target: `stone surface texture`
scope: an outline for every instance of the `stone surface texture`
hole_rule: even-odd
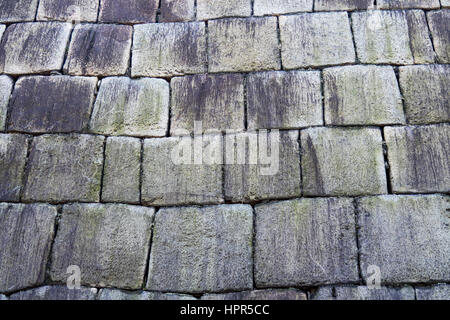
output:
[[[197,0],[197,18],[201,20],[205,20],[223,17],[250,16],[251,14],[251,0],[217,0],[213,1],[207,0]]]
[[[161,22],[177,22],[190,21],[195,20],[196,10],[195,4],[196,0],[161,0],[161,6],[160,11],[161,9],[159,20]]]
[[[313,7],[313,0],[254,0],[254,15],[258,16],[289,13],[296,12],[301,12],[312,11]]]
[[[330,286],[320,288],[312,294],[312,300],[415,300],[415,295],[414,288],[410,286],[402,287],[383,287],[370,289],[366,286],[336,286],[334,287]]]
[[[259,290],[238,292],[234,293],[216,294],[207,294],[202,297],[202,300],[307,300],[307,296],[304,292],[294,289],[270,289],[266,290]]]
[[[450,10],[443,10],[439,11],[428,12],[427,17],[429,22],[429,26],[431,33],[438,60],[441,63],[450,63]]]
[[[116,23],[145,23],[156,22],[156,17],[159,1],[157,0],[101,0],[101,5],[99,13],[99,22]]]
[[[98,300],[111,300],[115,301],[120,300],[142,300],[146,301],[151,300],[197,300],[193,296],[182,294],[165,293],[153,292],[149,292],[145,291],[137,292],[124,291],[112,289],[100,289]]]
[[[0,4],[0,22],[5,22],[9,23],[14,22],[29,21],[33,21],[35,17],[36,10],[38,5],[38,0],[17,0],[15,1],[2,1]]]
[[[383,9],[387,9],[410,8],[415,8],[432,9],[436,9],[440,7],[440,5],[439,0],[378,0],[377,3],[378,8]]]
[[[0,130],[4,130],[6,122],[7,113],[7,109],[10,97],[14,83],[12,79],[9,77],[5,75],[1,75],[0,78]],[[1,40],[1,36],[0,34],[0,38]]]
[[[96,300],[97,290],[98,289],[92,288],[81,287],[80,289],[69,289],[65,286],[55,285],[57,286],[45,286],[20,292],[15,294],[11,295],[10,300],[48,300],[52,301],[71,300]]]
[[[374,1],[372,0],[315,0],[314,6],[316,11],[324,11],[345,10],[361,10],[372,9]]]
[[[416,287],[416,290],[417,300],[449,300],[450,292],[450,285],[446,284],[438,284],[431,287],[424,287],[422,286]]]
[[[37,21],[51,21],[86,22],[96,22],[99,3],[99,0],[57,0],[59,1],[51,0],[39,0],[39,7],[37,13]]]

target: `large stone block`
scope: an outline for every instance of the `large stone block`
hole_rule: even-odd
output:
[[[163,77],[206,72],[207,68],[206,35],[205,24],[200,22],[193,22],[191,23],[168,23],[148,24],[138,25],[134,27],[134,33],[132,59],[132,68],[131,72],[133,77],[146,76]]]
[[[99,0],[40,0],[37,15],[37,20],[40,21],[52,20],[82,22],[96,22],[99,3]]]
[[[258,287],[310,286],[319,284],[348,283],[358,281],[357,252],[354,205],[351,198],[305,198],[259,205],[255,207],[256,216],[255,231],[255,280]]]
[[[403,111],[403,104],[396,76],[393,68],[389,66],[345,66],[325,69],[323,74],[324,80],[325,110],[325,120],[327,124],[338,125],[369,125],[400,124],[405,123],[405,117]]]
[[[388,157],[390,168],[390,177],[393,193],[400,193],[450,192],[450,168],[448,164],[448,150],[450,150],[450,125],[446,124],[440,125],[397,127],[384,127],[384,134],[388,149]]]
[[[28,140],[27,136],[18,134],[0,134],[0,201],[17,201],[20,199],[20,195],[23,185],[23,179],[26,162],[28,144]]]
[[[444,63],[450,63],[450,10],[442,10],[438,11],[431,11],[427,13],[427,16],[431,33],[432,35],[434,46],[437,56],[439,62]]]
[[[366,281],[369,276],[368,266],[374,265],[379,268],[382,283],[398,284],[403,283],[416,283],[440,281],[450,281],[450,235],[449,228],[450,222],[448,214],[449,206],[449,197],[440,195],[422,196],[402,196],[387,195],[357,199],[360,259],[362,274]]]
[[[219,205],[221,206],[201,207],[165,208],[159,210],[155,218],[155,226],[150,261],[147,289],[168,292],[190,292],[194,293],[227,291],[234,290],[238,291],[252,288],[252,247],[253,225],[253,211],[250,205]]]
[[[196,0],[162,0],[161,3],[159,22],[177,22],[190,21],[195,20],[196,11],[195,4]]]
[[[267,290],[260,290],[237,292],[233,293],[215,294],[207,294],[201,297],[202,300],[242,300],[246,301],[253,300],[307,300],[307,297],[305,293],[296,289],[269,289]]]
[[[8,104],[14,83],[12,79],[9,77],[5,75],[1,75],[0,78],[0,131],[4,130],[5,128]],[[0,38],[1,40],[1,36],[0,34]]]
[[[139,292],[132,292],[113,289],[101,289],[99,295],[99,300],[111,300],[115,301],[120,300],[147,300],[145,301],[152,300],[196,300],[196,298],[192,296],[183,294],[164,293],[143,291]]]
[[[95,76],[122,75],[126,73],[129,65],[129,61],[132,39],[133,28],[131,26],[107,24],[80,24],[75,27],[64,67],[67,73],[74,75],[91,75]]]
[[[153,208],[142,207],[119,204],[72,204],[64,206],[61,219],[59,223],[58,232],[53,247],[50,274],[52,281],[65,282],[67,278],[66,269],[72,265],[79,266],[81,273],[81,284],[100,287],[110,286],[127,289],[138,289],[142,287],[143,283],[151,236],[151,229],[154,212]]]
[[[303,191],[305,195],[330,195],[335,196],[354,195],[379,194],[387,192],[387,185],[384,162],[381,133],[379,129],[371,128],[311,128],[301,132]]]
[[[34,20],[36,11],[38,4],[38,0],[20,0],[10,1],[6,0],[0,2],[0,22],[5,22],[12,23],[10,22],[32,21]]]
[[[281,68],[279,46],[277,32],[277,19],[274,17],[266,17],[262,18],[241,18],[216,20],[208,22],[208,38],[209,72],[246,71],[271,70]]]
[[[156,22],[156,16],[159,4],[159,0],[101,0],[101,5],[99,13],[99,22],[116,23],[145,23]]]
[[[205,20],[223,17],[234,17],[241,16],[245,17],[251,15],[251,0],[217,0],[213,1],[207,0],[197,0],[197,18],[201,20]]]
[[[448,284],[436,284],[438,285],[433,285],[429,287],[425,287],[421,286],[420,287],[416,287],[416,290],[417,300],[450,300],[450,285]]]
[[[318,125],[323,125],[321,83],[320,72],[310,71],[294,71],[290,72],[273,72],[253,73],[248,76],[247,89],[247,110],[248,130],[280,128],[281,129],[293,129]]]
[[[365,10],[373,8],[374,0],[315,0],[314,9],[317,11],[324,11],[345,10],[349,11],[352,10]]]
[[[169,119],[169,100],[170,92],[169,85],[165,80],[145,78],[137,79],[132,79],[124,77],[113,77],[102,79],[99,91],[90,122],[90,131],[95,133],[113,135],[150,136],[165,136],[168,129]]]
[[[407,10],[406,13],[406,18],[408,26],[409,39],[410,46],[414,59],[414,64],[429,64],[435,62],[436,56],[427,26],[427,22],[425,14],[422,10]]]
[[[313,0],[254,0],[254,15],[258,16],[269,15],[275,15],[288,13],[312,11],[313,7]]]
[[[95,78],[62,76],[33,76],[20,78],[16,83],[9,108],[8,130],[35,133],[58,132],[81,132],[87,127],[96,89],[97,79]]]
[[[72,28],[71,24],[58,22],[40,22],[38,23],[21,23],[10,25],[4,33],[2,41],[0,45],[0,72],[17,75],[22,74],[47,73],[51,71],[60,70],[63,64],[66,48]]]
[[[194,130],[194,121],[200,121],[204,132],[240,131],[244,131],[244,76],[237,74],[224,74],[222,75],[199,75],[175,78],[171,80],[172,97],[171,110],[171,133],[176,135],[178,130],[183,130],[182,134],[192,133]]]
[[[45,286],[24,291],[19,292],[15,294],[11,295],[10,300],[49,300],[53,301],[70,300],[96,300],[97,290],[98,289],[92,288],[81,287],[80,289],[75,289],[71,290],[66,287],[68,286],[53,285],[55,286]]]
[[[281,42],[282,49],[281,51],[283,67],[289,69],[351,63],[355,62],[355,54],[349,20],[346,12],[331,12],[329,13],[308,13],[297,15],[283,16],[279,17]]]
[[[103,163],[103,148],[104,138],[99,136],[81,135],[41,135],[33,139],[30,156],[29,155],[27,176],[23,198],[28,201],[48,201],[52,202],[71,201],[78,201],[95,202],[99,201],[101,176]]]
[[[440,8],[440,5],[439,0],[378,0],[377,3],[377,7],[381,9],[389,9],[410,8],[421,8],[425,9]]]
[[[261,131],[258,135],[256,132],[232,134],[225,136],[225,172],[224,179],[225,199],[233,202],[252,201],[297,197],[301,196],[301,186],[299,140],[299,131],[282,131],[278,134]]]
[[[3,250],[0,250],[0,292],[11,292],[42,284],[44,281],[47,262],[54,233],[54,225],[57,212],[56,207],[43,204],[10,204],[2,203],[0,206],[0,246]]]
[[[314,300],[415,300],[415,295],[414,288],[409,286],[401,287],[384,287],[371,289],[366,286],[328,286],[326,287],[321,287],[311,295],[311,299]]]

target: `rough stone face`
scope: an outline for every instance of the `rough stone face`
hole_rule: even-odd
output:
[[[445,8],[449,8],[450,6],[450,0],[440,0],[441,4],[442,7]]]
[[[10,25],[4,33],[2,41],[0,45],[0,71],[9,74],[23,74],[46,73],[56,70],[60,70],[63,64],[65,51],[71,31],[71,24],[58,22],[40,22],[38,23],[21,23]]]
[[[449,228],[450,222],[448,214],[449,206],[449,197],[437,195],[425,196],[400,196],[387,195],[383,196],[362,198],[357,200],[358,212],[359,240],[361,268],[364,279],[368,277],[368,265],[376,265],[381,269],[381,283],[414,283],[432,281],[448,281],[450,277],[450,235]]]
[[[50,20],[70,21],[81,22],[96,22],[99,3],[99,0],[57,0],[59,1],[51,0],[40,0],[37,15],[37,21]]]
[[[234,293],[216,294],[207,294],[201,297],[202,300],[307,300],[307,297],[305,293],[296,289],[270,289],[266,290],[259,290],[238,292]]]
[[[95,133],[113,135],[152,136],[165,136],[168,127],[169,117],[169,85],[165,80],[145,78],[137,79],[132,79],[124,77],[113,77],[102,79],[99,91],[90,122],[90,131]]]
[[[225,136],[225,156],[226,160],[225,173],[225,198],[231,202],[253,201],[267,199],[275,199],[301,196],[300,156],[298,139],[299,141],[299,136],[298,131],[281,131],[279,134],[279,142],[276,135],[268,135],[264,132],[259,132],[259,137],[255,132],[234,134]],[[260,145],[264,138],[267,141],[266,146]],[[268,159],[266,159],[260,155],[268,155]],[[259,147],[255,146],[259,139]],[[278,152],[278,158],[276,153],[272,152]]]
[[[6,28],[6,26],[4,25],[0,25],[0,41],[2,38],[2,36]]]
[[[442,10],[438,11],[427,12],[427,15],[436,53],[439,62],[444,63],[450,63],[450,10]]]
[[[168,292],[218,292],[228,290],[244,290],[252,288],[252,247],[253,225],[253,212],[250,205],[221,205],[220,206],[202,207],[166,208],[160,209],[156,215],[152,249],[151,253],[147,289]]]
[[[66,287],[68,286],[61,286],[45,286],[37,288],[24,291],[11,295],[10,300],[96,300],[97,289],[91,288],[82,287],[78,289],[71,290]]]
[[[255,0],[253,5],[254,7],[254,14],[257,16],[289,13],[295,12],[299,12],[312,11],[313,7],[313,0]]]
[[[158,8],[159,0],[101,0],[101,6],[99,14],[99,22],[135,23],[143,23],[156,22],[156,15]]]
[[[346,12],[330,12],[328,13],[307,13],[298,15],[284,16],[279,17],[283,67],[287,69],[351,63],[355,62],[355,55],[350,26]]]
[[[430,287],[416,287],[416,290],[417,300],[450,300],[450,285],[446,284],[438,284]]]
[[[403,105],[395,73],[393,68],[389,66],[345,66],[325,69],[323,74],[324,80],[325,110],[325,120],[327,124],[338,125],[367,125],[398,124],[405,123],[405,117],[403,111]]]
[[[326,287],[320,287],[317,291],[312,294],[312,300],[415,300],[414,288],[407,286],[398,288],[382,287],[378,289],[370,289],[366,286],[336,286],[334,287],[328,286]]]
[[[98,300],[197,300],[193,296],[181,294],[163,293],[142,291],[140,292],[129,292],[120,290],[110,289],[101,289]]]
[[[37,7],[38,3],[38,0],[24,0],[6,1],[0,1],[0,22],[9,22],[32,21],[34,20]]]
[[[124,75],[128,69],[133,28],[131,26],[107,24],[82,24],[76,26],[73,32],[72,38],[64,68],[70,75],[91,75],[95,76],[116,75]]]
[[[445,65],[432,65],[430,66],[409,66],[399,68],[399,76],[400,84],[405,103],[405,110],[408,123],[419,124],[441,122],[450,122],[450,67]]]
[[[200,22],[193,22],[191,23],[163,23],[138,25],[134,27],[133,51],[132,56],[132,68],[131,72],[133,77],[146,76],[163,77],[206,72],[207,64],[205,24]]]
[[[103,160],[103,146],[104,138],[99,136],[79,135],[43,135],[34,138],[28,162],[28,169],[24,195],[24,199],[30,201],[49,201],[53,202],[68,201],[80,201],[95,202],[99,201],[100,185]]]
[[[439,8],[440,6],[439,0],[378,0],[377,3],[377,7],[380,9],[389,9],[410,8],[425,8],[423,9]]]
[[[263,18],[249,18],[225,19],[209,21],[208,25],[209,41],[208,45],[209,61],[209,72],[246,71],[253,71],[281,69],[277,30],[277,19],[274,17],[265,17]]]
[[[0,292],[5,293],[15,291],[29,287],[39,285],[44,282],[46,265],[54,232],[54,224],[57,213],[56,207],[43,204],[10,204],[2,203],[0,206],[0,246],[3,250],[0,250]]]
[[[311,285],[345,282],[350,283],[358,280],[355,216],[352,199],[346,198],[319,198],[309,199],[292,200],[259,205],[255,207],[256,216],[255,263],[255,279],[258,287],[277,287]]]
[[[384,133],[388,149],[388,157],[390,168],[390,177],[393,193],[450,192],[450,168],[448,164],[448,150],[450,150],[450,125],[446,124],[440,125],[399,127],[384,127]]]
[[[25,135],[15,134],[0,134],[0,201],[18,201],[22,188],[24,171],[26,162],[28,139]]]
[[[151,229],[154,213],[154,208],[141,207],[118,204],[73,204],[64,206],[56,238],[53,246],[52,257],[52,262],[50,274],[53,281],[66,281],[67,275],[66,271],[69,266],[76,265],[81,268],[81,284],[101,287],[112,286],[127,289],[137,289],[142,288],[151,235]]]
[[[435,62],[436,55],[435,55],[432,42],[430,38],[429,31],[427,27],[427,22],[424,11],[419,10],[407,10],[406,13],[406,18],[408,26],[409,39],[410,46],[414,59],[414,64],[427,64]]]
[[[14,84],[13,80],[9,77],[5,75],[1,75],[0,78],[0,131],[5,129],[6,120],[8,103],[9,101],[12,90]],[[1,38],[1,33],[0,35],[0,40]]]
[[[200,20],[205,20],[223,17],[232,17],[241,16],[246,17],[251,15],[251,0],[217,0],[213,1],[207,0],[197,0],[197,18]]]
[[[273,72],[253,73],[248,76],[247,89],[247,108],[248,130],[277,128],[284,129],[292,129],[318,125],[323,125],[322,102],[321,85],[320,72],[310,71],[306,72],[302,71],[294,71],[290,72]]]
[[[194,131],[194,121],[200,121],[204,132],[219,132],[227,130],[238,131],[244,131],[244,76],[237,74],[225,74],[223,75],[199,75],[175,78],[171,82],[172,94],[171,113],[171,134],[176,135],[178,130],[182,129],[185,134]]]
[[[346,10],[366,10],[372,8],[374,1],[372,0],[315,0],[314,10],[319,11],[325,11]]]
[[[142,193],[142,202],[151,205],[210,204],[223,203],[222,188],[222,137],[218,135],[203,136],[203,143],[188,137],[176,137],[157,139],[146,139],[144,143]]]
[[[195,0],[162,0],[161,3],[159,22],[177,22],[190,21],[195,20]]]
[[[10,113],[8,123],[8,130],[35,133],[58,132],[81,132],[87,127],[96,89],[97,79],[95,78],[60,76],[33,76],[20,78],[16,83],[10,105]]]
[[[382,145],[381,130],[372,128],[311,128],[303,131],[301,135],[302,161],[303,191],[305,195],[330,195],[334,196],[378,194],[387,192],[387,187]]]

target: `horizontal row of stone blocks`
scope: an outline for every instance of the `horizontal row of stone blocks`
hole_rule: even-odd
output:
[[[442,195],[407,196],[386,195],[357,198],[303,198],[256,205],[254,209],[249,205],[236,204],[200,207],[184,207],[162,208],[155,213],[154,208],[116,204],[63,204],[55,237],[57,207],[45,204],[0,204],[0,241],[3,249],[0,253],[0,292],[8,293],[43,284],[47,271],[52,282],[64,284],[68,280],[67,267],[75,265],[81,269],[81,284],[94,287],[111,287],[135,290],[144,289],[161,292],[192,293],[241,291],[253,289],[253,278],[258,288],[305,287],[346,283],[360,283],[359,267],[364,281],[370,276],[368,266],[378,266],[382,285],[450,282],[450,266],[449,197]],[[373,293],[364,291],[338,292],[337,298],[358,295],[370,297]],[[320,297],[330,297],[330,291],[323,289],[316,294]],[[379,292],[380,297],[408,293],[388,292]]]
[[[239,72],[317,67],[355,63],[408,65],[438,62],[449,63],[449,10],[430,11],[425,14],[422,10],[399,11],[380,11],[355,12],[351,15],[352,29],[348,15],[344,12],[312,13],[274,17],[221,19],[210,21],[207,25],[203,22],[180,23],[142,24],[134,26],[107,24],[78,24],[73,31],[65,64],[64,56],[71,32],[72,24],[57,22],[21,23],[10,25],[4,33],[0,51],[0,71],[14,75],[41,73],[64,69],[67,74],[101,76],[126,74],[131,62],[131,76],[171,77],[179,75],[209,72]],[[432,37],[428,35],[427,18]],[[356,47],[355,51],[352,35],[352,30]]]

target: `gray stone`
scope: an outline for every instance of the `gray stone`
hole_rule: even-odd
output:
[[[380,9],[389,9],[410,8],[414,8],[433,9],[440,8],[440,5],[439,0],[378,0],[377,3],[377,7]]]
[[[450,300],[450,285],[448,284],[438,284],[428,287],[416,287],[416,290],[417,300]]]
[[[22,188],[24,171],[26,163],[28,140],[27,136],[18,134],[0,134],[0,201],[18,201],[19,199]]]
[[[113,289],[101,289],[99,295],[99,300],[115,300],[113,301],[122,300],[182,300],[196,300],[196,298],[190,295],[167,293],[152,292],[144,291],[137,291],[137,292],[117,290]]]
[[[450,234],[449,230],[450,220],[448,215],[449,197],[440,195],[420,196],[404,196],[387,195],[357,199],[358,213],[359,247],[361,267],[363,278],[367,280],[371,273],[367,270],[369,265],[374,265],[380,268],[382,283],[398,284],[403,283],[416,283],[440,281],[450,281]]]
[[[273,72],[253,73],[248,76],[247,91],[247,108],[248,130],[277,128],[282,129],[293,129],[318,125],[323,125],[321,83],[320,72],[312,71],[294,71],[290,72]]]
[[[8,297],[4,296],[6,295],[1,295],[0,293],[0,301],[5,301],[9,300]]]
[[[427,22],[425,14],[422,10],[406,10],[406,16],[408,27],[408,31],[410,40],[409,41],[415,64],[427,64],[434,63],[436,56],[434,52],[432,41],[431,42],[429,31],[427,26]]]
[[[325,11],[346,10],[348,11],[353,10],[365,10],[373,8],[374,0],[315,0],[314,9],[317,11]]]
[[[99,13],[99,22],[134,23],[145,23],[156,22],[156,16],[158,8],[159,0],[101,0],[101,7]]]
[[[42,284],[44,281],[47,262],[54,233],[54,225],[57,212],[56,207],[44,204],[8,204],[4,203],[0,205],[0,246],[2,249],[0,252],[0,292],[6,293]]]
[[[138,138],[115,137],[111,137],[107,139],[105,153],[105,162],[102,193],[101,201],[112,202],[139,203],[140,199],[140,174],[141,142]]]
[[[218,135],[203,136],[203,143],[193,139],[189,136],[185,137],[176,137],[157,139],[145,139],[144,144],[142,190],[142,203],[153,205],[208,204],[214,204],[223,202],[222,189],[222,137]],[[183,152],[184,159],[181,155]]]
[[[191,76],[175,78],[171,80],[172,97],[171,110],[171,134],[176,135],[178,130],[183,130],[179,133],[187,134],[194,132],[194,121],[200,121],[204,132],[222,132],[226,130],[239,131],[244,131],[244,76],[237,74],[209,75],[204,74]]]
[[[351,198],[305,198],[259,205],[255,207],[256,216],[255,263],[255,279],[257,287],[280,287],[340,283],[350,283],[358,281],[357,253],[355,219],[354,207]]]
[[[8,104],[14,83],[12,79],[9,77],[5,75],[0,75],[0,131],[4,130],[5,128]],[[1,33],[0,35],[0,40],[1,38]]]
[[[10,1],[6,0],[0,2],[0,22],[5,22],[12,23],[10,22],[32,21],[34,20],[36,11],[38,4],[38,0],[20,0]]]
[[[45,286],[24,291],[11,295],[10,300],[50,300],[54,301],[69,300],[96,300],[97,290],[98,289],[92,288],[81,287],[80,289],[75,289],[71,290],[64,286],[56,285],[58,286]]]
[[[351,63],[355,62],[355,54],[350,26],[347,13],[343,12],[330,12],[328,13],[307,13],[298,15],[282,16],[279,19],[282,51],[281,49],[283,68],[290,69]]]
[[[195,0],[162,0],[161,3],[159,22],[179,22],[190,21],[195,20],[196,11],[195,6]]]
[[[234,293],[216,294],[207,294],[201,297],[202,300],[242,300],[246,301],[251,300],[307,300],[307,297],[305,293],[296,289],[269,289],[267,290],[259,290],[238,292]]]
[[[46,73],[62,68],[66,48],[72,28],[71,24],[58,22],[40,22],[38,23],[21,23],[10,25],[4,33],[2,41],[0,45],[0,71],[9,74],[23,74]]]
[[[253,212],[250,205],[220,205],[220,206],[202,207],[164,208],[159,210],[155,218],[155,226],[150,261],[147,289],[168,292],[190,292],[195,293],[208,292],[252,289],[252,247],[253,225]]]
[[[205,24],[201,22],[193,22],[189,23],[164,23],[136,25],[134,28],[133,51],[132,56],[132,68],[131,72],[133,77],[146,76],[163,77],[206,72],[207,68],[206,35]]]
[[[246,17],[251,15],[251,0],[216,0],[212,1],[208,0],[197,0],[197,18],[201,20],[205,20],[223,17],[235,17],[239,16]]]
[[[408,123],[415,124],[421,124],[441,122],[450,122],[450,67],[446,65],[431,65],[429,66],[408,66],[399,68],[399,79],[405,104],[405,111]]]
[[[85,135],[41,135],[33,139],[30,156],[29,155],[27,176],[23,198],[28,201],[49,201],[53,202],[70,201],[78,201],[95,202],[99,201],[100,185],[103,162],[103,149],[104,137]]]
[[[169,119],[169,99],[170,93],[169,85],[165,80],[145,78],[137,79],[132,79],[124,77],[113,77],[102,79],[99,91],[90,122],[90,131],[95,133],[113,135],[150,136],[165,136],[168,129]]]
[[[369,125],[400,124],[405,123],[405,117],[403,111],[403,104],[396,76],[393,68],[389,66],[345,66],[325,69],[323,73],[324,81],[325,109],[325,120],[327,124],[338,125]]]
[[[415,295],[414,288],[408,286],[396,288],[394,287],[385,287],[370,289],[366,286],[336,286],[334,287],[328,286],[326,287],[320,287],[317,291],[313,292],[311,299],[314,300],[415,300]]]
[[[450,0],[440,0],[441,4],[442,7],[445,8],[450,8]]]
[[[272,133],[268,135],[264,131],[260,131],[258,135],[254,132],[228,135],[225,138],[225,155],[226,159],[224,188],[226,200],[234,202],[251,201],[297,197],[301,196],[301,186],[299,140],[299,131],[281,131],[278,136]],[[267,141],[266,146],[262,145],[263,140]],[[262,156],[268,155],[267,160]]]
[[[32,76],[30,77],[22,77],[16,82],[9,109],[8,130],[33,133],[62,132],[80,132],[86,129],[94,100],[94,95],[96,90],[97,78],[61,76]]]
[[[313,0],[254,0],[254,15],[258,16],[267,15],[275,15],[288,13],[299,12],[312,11],[313,7]]]
[[[439,11],[432,11],[427,13],[427,16],[431,33],[432,35],[434,46],[437,56],[439,63],[450,63],[450,10],[441,10]]]
[[[64,67],[65,71],[72,75],[91,75],[95,76],[122,75],[126,73],[129,65],[129,61],[133,30],[132,26],[107,24],[80,24],[75,27]]]
[[[388,157],[390,168],[390,177],[393,193],[450,192],[450,168],[448,164],[448,150],[450,150],[450,125],[446,124],[441,125],[419,126],[397,127],[384,127],[384,134],[388,149]]]
[[[239,71],[245,72],[250,71],[281,69],[279,46],[277,32],[277,21],[276,17],[266,17],[262,18],[240,18],[216,20],[208,22],[208,36],[209,72],[216,72]]]
[[[40,21],[53,20],[81,22],[96,22],[99,3],[99,0],[57,0],[59,1],[51,0],[40,0],[37,15],[37,20]]]
[[[387,192],[387,184],[384,163],[381,133],[379,129],[371,128],[311,128],[301,132],[303,191],[305,195],[326,195],[339,196],[352,195],[379,194]]]
[[[0,23],[0,39],[1,41],[4,32],[6,28],[6,26],[5,25],[1,25]]]
[[[81,271],[81,284],[101,287],[110,286],[127,289],[137,289],[142,288],[151,237],[151,229],[154,213],[154,208],[141,207],[118,204],[73,204],[64,206],[56,238],[53,246],[50,275],[52,280],[65,282],[67,278],[66,269],[72,265],[78,265]]]

